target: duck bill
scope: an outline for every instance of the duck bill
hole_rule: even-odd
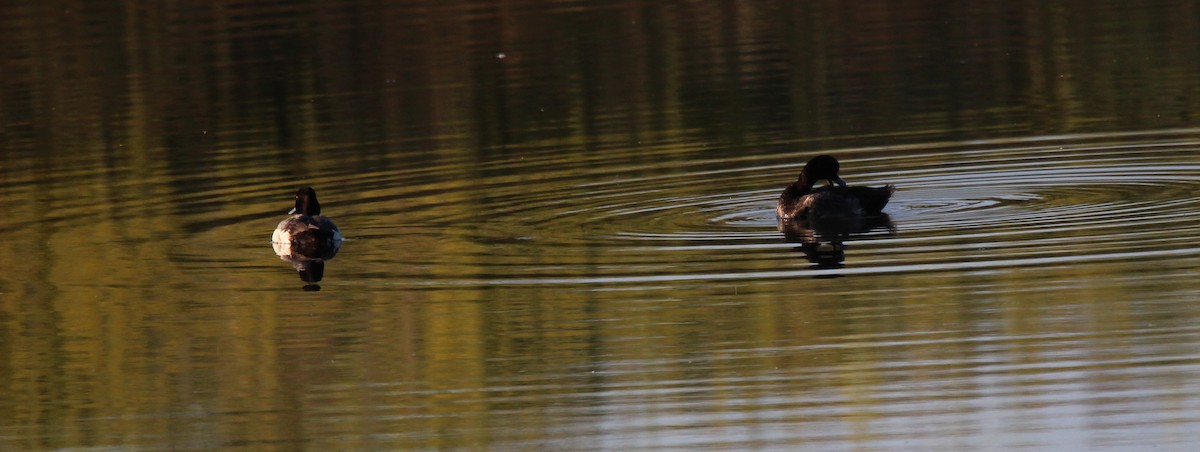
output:
[[[847,186],[847,183],[842,179],[838,176],[831,177],[831,181],[838,185],[838,186],[845,187]]]
[[[290,215],[294,214],[298,211],[297,210],[294,206],[293,208],[289,210],[287,214]]]

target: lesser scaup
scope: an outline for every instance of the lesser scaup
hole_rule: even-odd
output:
[[[801,172],[797,181],[786,188],[780,196],[777,203],[776,212],[780,220],[803,220],[813,222],[849,220],[860,217],[880,214],[896,189],[892,184],[882,187],[848,186],[838,175],[840,165],[836,158],[828,155],[820,155],[809,160]],[[827,180],[830,184],[814,189],[814,185],[821,180]]]
[[[321,215],[321,208],[314,189],[310,187],[302,187],[295,193],[295,207],[288,213],[293,215],[281,221],[272,235],[272,242],[277,254],[311,258],[329,259],[337,250],[343,237],[337,226],[328,218]]]

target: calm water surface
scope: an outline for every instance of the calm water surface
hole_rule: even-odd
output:
[[[715,3],[516,1],[496,2],[149,3],[0,6],[0,69],[0,232],[0,449],[491,450],[653,449],[816,450],[1124,449],[1193,450],[1200,445],[1200,304],[1200,12],[1189,2],[1016,3],[984,8],[946,3],[731,2]],[[773,202],[809,157],[821,151],[839,156],[849,182],[900,187],[887,211],[892,224],[842,235],[777,230]],[[348,238],[318,284],[307,284],[267,243],[301,185],[312,185]],[[845,248],[835,259],[811,251],[834,239]]]

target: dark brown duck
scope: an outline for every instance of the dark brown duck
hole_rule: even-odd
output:
[[[809,160],[801,172],[797,181],[786,188],[778,199],[776,210],[777,216],[782,220],[802,220],[812,222],[844,220],[867,216],[880,215],[896,189],[892,184],[883,187],[849,186],[838,175],[840,165],[836,158],[828,155],[820,155]],[[829,185],[813,188],[816,184],[823,180],[828,181]]]

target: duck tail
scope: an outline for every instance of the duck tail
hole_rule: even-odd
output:
[[[884,207],[888,204],[895,191],[895,185],[888,184],[880,188],[868,188],[861,199],[865,202],[865,210],[871,213],[880,213]]]

